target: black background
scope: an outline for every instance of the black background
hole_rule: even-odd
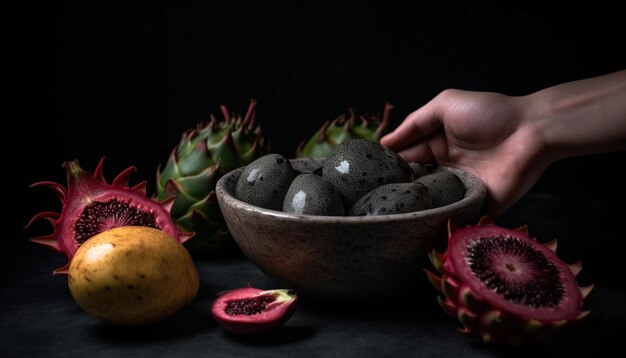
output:
[[[14,13],[18,21],[7,31],[9,50],[4,55],[13,61],[6,74],[17,81],[10,83],[6,119],[14,125],[4,129],[5,191],[10,231],[4,250],[20,248],[22,253],[36,252],[28,237],[50,231],[44,222],[25,232],[21,229],[31,216],[43,210],[60,210],[58,201],[47,189],[27,187],[31,183],[45,179],[65,183],[61,162],[78,158],[84,168],[92,172],[100,158],[105,155],[105,175],[109,180],[129,165],[138,166],[134,181],[147,180],[150,194],[154,189],[155,171],[164,163],[183,131],[219,112],[220,103],[239,113],[245,112],[250,98],[258,100],[258,120],[273,151],[292,157],[299,143],[313,134],[325,120],[334,118],[351,106],[361,112],[381,112],[386,99],[395,105],[391,127],[397,126],[405,116],[448,87],[523,95],[562,82],[596,76],[625,68],[623,14],[616,4],[599,2],[547,6],[521,2],[493,3],[486,1],[359,1],[325,2],[158,1],[147,4],[124,2],[64,2],[28,3]],[[625,210],[616,206],[625,196],[624,179],[615,171],[626,163],[624,151],[563,160],[550,166],[530,194],[553,194],[566,199],[568,207],[547,213],[579,222],[592,237],[588,241],[570,246],[572,256],[589,256],[593,274],[620,276],[620,250],[585,252],[590,247],[617,245],[625,237],[616,224]],[[539,219],[541,208],[520,205],[513,208],[518,215],[504,216],[501,222],[512,225],[527,224]],[[549,227],[547,234],[568,239],[569,227]],[[4,260],[2,270],[11,278],[12,260]],[[27,255],[13,260],[29,260]]]
[[[351,106],[361,113],[382,111],[386,99],[395,105],[390,128],[396,127],[408,114],[448,87],[522,95],[563,82],[604,74],[626,68],[626,56],[623,50],[623,13],[614,5],[599,2],[548,6],[522,2],[502,4],[485,1],[440,2],[368,1],[321,2],[305,1],[264,2],[220,1],[160,1],[147,4],[99,1],[25,4],[7,42],[16,46],[9,56],[16,64],[7,71],[16,84],[9,88],[8,116],[13,128],[5,130],[4,153],[10,193],[17,193],[8,215],[12,230],[7,245],[23,244],[29,237],[49,231],[44,221],[24,233],[21,228],[35,212],[61,209],[56,197],[45,188],[29,188],[28,184],[43,180],[66,182],[61,162],[78,158],[84,169],[92,172],[101,157],[106,157],[104,171],[109,181],[127,166],[136,166],[135,183],[146,179],[149,193],[154,193],[156,169],[164,164],[183,131],[219,112],[220,103],[243,115],[251,98],[258,100],[258,120],[273,151],[292,157],[299,143],[314,134],[325,120],[332,119]],[[600,201],[614,207],[625,195],[624,179],[613,168],[626,164],[626,151],[561,160],[550,167],[531,192],[556,193],[581,201]]]
[[[45,189],[28,189],[27,184],[42,180],[66,181],[60,165],[65,160],[79,159],[85,169],[92,171],[101,157],[106,156],[105,173],[109,179],[128,166],[137,166],[136,180],[147,180],[150,193],[154,190],[156,168],[164,163],[183,131],[219,112],[220,103],[239,113],[245,113],[250,97],[258,101],[258,120],[273,151],[292,157],[298,144],[316,131],[326,119],[332,119],[351,106],[361,112],[380,112],[386,99],[395,105],[391,129],[401,122],[404,117],[447,87],[522,95],[566,81],[608,73],[626,67],[623,45],[623,13],[610,5],[600,3],[546,7],[524,2],[497,5],[487,1],[441,2],[367,1],[320,2],[306,1],[264,2],[219,1],[189,2],[160,1],[142,5],[118,2],[56,2],[29,6],[14,33],[23,37],[12,54],[17,55],[17,91],[22,100],[11,118],[19,129],[11,136],[19,142],[4,151],[19,179],[17,187],[22,203],[13,222],[19,223],[38,211],[57,204]],[[613,195],[622,182],[608,167],[625,162],[623,152],[567,160],[551,167],[534,190]]]

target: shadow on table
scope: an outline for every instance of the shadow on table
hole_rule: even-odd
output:
[[[151,325],[138,327],[125,327],[101,322],[91,327],[94,335],[106,339],[118,341],[125,341],[137,343],[148,343],[176,339],[182,337],[195,335],[207,330],[215,322],[208,312],[199,308],[196,305],[193,304],[181,310],[174,316],[166,320]]]
[[[312,327],[298,326],[288,324],[261,334],[257,334],[249,336],[243,336],[224,331],[224,335],[227,340],[250,346],[277,346],[291,344],[308,339],[316,332]]]
[[[624,329],[623,325],[616,321],[600,322],[590,320],[577,327],[574,327],[555,336],[549,342],[533,343],[529,343],[519,346],[512,346],[504,343],[494,344],[486,344],[476,339],[472,344],[474,348],[479,347],[482,349],[490,349],[499,355],[510,357],[555,356],[570,356],[574,357],[583,356],[604,356],[604,353],[609,353],[605,356],[613,356],[613,352],[619,352],[622,348],[621,339],[621,333]]]

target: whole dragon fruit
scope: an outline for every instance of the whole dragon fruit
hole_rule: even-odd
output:
[[[348,140],[353,139],[363,139],[378,142],[382,136],[386,133],[393,107],[390,103],[386,103],[382,117],[378,114],[357,115],[352,108],[335,119],[331,121],[326,121],[318,131],[307,141],[302,141],[297,150],[296,157],[326,157],[335,146]]]
[[[567,265],[555,254],[556,241],[543,244],[528,236],[528,227],[509,229],[496,226],[490,217],[484,216],[477,225],[457,229],[450,220],[448,246],[444,254],[432,251],[430,255],[431,262],[441,277],[426,270],[428,278],[442,295],[438,299],[444,311],[458,319],[464,327],[462,333],[479,336],[486,342],[503,341],[516,345],[531,341],[545,341],[565,327],[577,323],[586,317],[590,312],[581,310],[584,299],[594,286],[579,287],[575,277],[583,267],[579,262]]]
[[[62,203],[62,212],[45,211],[34,216],[26,226],[27,228],[40,219],[46,219],[54,226],[54,232],[48,235],[32,238],[31,241],[46,246],[68,257],[68,264],[53,271],[54,275],[67,274],[69,263],[80,246],[94,235],[109,229],[121,226],[144,226],[160,229],[182,244],[193,234],[181,233],[169,214],[173,199],[158,202],[146,196],[146,181],[129,188],[129,178],[136,167],[130,167],[121,172],[109,185],[105,179],[102,168],[104,158],[102,158],[93,174],[81,169],[78,160],[63,163],[67,176],[67,188],[57,182],[45,181],[32,184],[31,187],[48,186],[58,195]]]
[[[187,242],[186,246],[192,253],[203,254],[217,252],[232,241],[217,202],[214,190],[217,182],[225,173],[248,164],[269,151],[261,132],[260,126],[255,127],[256,101],[251,100],[247,113],[244,118],[229,112],[225,105],[220,107],[224,119],[220,121],[212,114],[208,123],[198,123],[196,127],[184,132],[178,145],[173,149],[163,170],[157,169],[157,188],[156,197],[159,201],[175,197],[171,212],[173,218],[182,230],[195,232],[195,237]]]

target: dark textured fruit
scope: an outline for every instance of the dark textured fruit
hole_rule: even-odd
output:
[[[453,172],[445,170],[441,170],[434,173],[421,176],[414,181],[423,184],[428,187],[432,201],[433,208],[444,206],[461,200],[465,194],[465,186],[461,179]]]
[[[235,191],[235,195],[238,199],[255,206],[280,211],[282,209],[285,196],[296,174],[288,159],[279,154],[271,153],[261,157],[246,166],[239,177]]]
[[[478,335],[486,342],[504,341],[514,344],[545,340],[565,327],[580,321],[590,313],[581,310],[584,299],[594,286],[579,287],[575,277],[582,268],[580,262],[570,265],[566,264],[555,254],[556,242],[543,244],[528,236],[527,227],[509,229],[497,226],[485,215],[475,227],[455,228],[450,220],[448,246],[443,255],[433,251],[430,256],[433,266],[442,274],[441,278],[426,270],[429,279],[443,296],[438,300],[445,311],[458,319],[464,326],[463,333]]]
[[[223,328],[233,333],[244,335],[250,335],[265,332],[280,326],[290,318],[296,310],[298,297],[294,291],[284,289],[266,290],[250,287],[236,289],[225,293],[215,300],[211,308],[212,315]]]
[[[43,212],[32,218],[27,227],[37,220],[46,218],[53,226],[55,230],[52,234],[31,239],[31,241],[41,244],[65,255],[68,259],[68,264],[55,270],[53,274],[66,274],[71,260],[79,247],[91,237],[105,230],[121,226],[146,226],[161,230],[182,244],[193,235],[181,232],[169,214],[174,198],[159,202],[146,196],[146,181],[129,188],[129,177],[136,168],[130,167],[122,172],[109,185],[105,179],[102,168],[103,157],[93,174],[84,171],[76,160],[62,164],[67,174],[67,188],[55,182],[39,182],[31,186],[50,186],[62,201],[62,213],[49,211]]]
[[[345,214],[343,203],[339,194],[333,186],[318,175],[304,173],[297,176],[291,184],[283,202],[283,211],[290,213],[309,215],[341,216]]]
[[[354,216],[386,215],[413,212],[424,210],[431,208],[432,204],[428,190],[424,185],[414,182],[409,183],[401,183],[387,184],[379,187],[371,191],[356,202],[348,211],[348,215]]]
[[[394,152],[378,143],[360,139],[354,139],[341,143],[334,148],[325,160],[323,166],[323,177],[336,187],[342,197],[345,206],[350,207],[363,196],[381,185],[393,183],[404,183],[413,181],[413,173],[408,163]]]

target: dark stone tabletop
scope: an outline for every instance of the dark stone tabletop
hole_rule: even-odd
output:
[[[201,290],[195,301],[172,318],[156,325],[142,328],[121,328],[101,322],[82,311],[69,294],[66,277],[50,275],[51,270],[63,263],[63,257],[26,241],[16,244],[11,253],[5,253],[0,276],[3,283],[0,298],[0,357],[97,357],[101,356],[166,357],[246,357],[296,356],[301,357],[369,357],[394,356],[481,357],[505,355],[527,356],[542,353],[577,356],[590,355],[619,347],[626,323],[626,287],[618,277],[621,269],[620,253],[607,247],[610,241],[619,239],[616,225],[611,224],[611,215],[603,203],[537,194],[527,196],[498,220],[498,224],[509,226],[530,225],[530,234],[541,240],[560,239],[558,252],[565,261],[582,259],[584,267],[579,279],[583,285],[594,282],[596,286],[584,305],[593,312],[583,324],[555,338],[551,343],[514,347],[486,344],[458,333],[459,324],[441,310],[437,303],[435,290],[424,280],[408,294],[381,301],[357,304],[343,304],[313,301],[301,296],[297,311],[285,325],[265,335],[245,338],[224,332],[210,314],[210,307],[217,294],[225,290],[250,285],[262,288],[279,288],[239,252],[215,258],[195,258],[201,280]]]

